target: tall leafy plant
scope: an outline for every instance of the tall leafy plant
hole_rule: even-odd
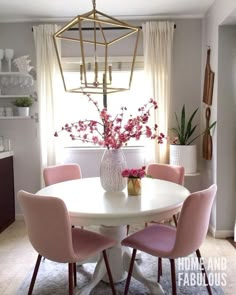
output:
[[[216,125],[216,121],[211,124],[205,131],[201,133],[194,137],[194,133],[197,127],[197,124],[193,126],[192,122],[198,110],[198,108],[194,110],[194,111],[189,118],[186,117],[185,106],[184,104],[183,106],[180,117],[179,118],[176,112],[175,113],[175,117],[177,125],[178,126],[170,129],[174,133],[175,137],[173,141],[173,144],[185,145],[189,145],[191,144],[198,138],[205,133],[209,131]]]

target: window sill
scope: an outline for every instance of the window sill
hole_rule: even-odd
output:
[[[105,149],[106,148],[92,147],[65,147],[63,148],[67,151],[92,151],[90,152],[96,151],[96,152],[100,151],[104,151]],[[122,150],[126,151],[139,150],[143,150],[146,148],[143,146],[129,146],[131,147],[124,146],[126,147],[122,147]]]

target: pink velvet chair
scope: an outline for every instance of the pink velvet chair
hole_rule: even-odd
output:
[[[79,165],[75,163],[70,163],[72,164],[63,164],[59,165],[51,166],[44,168],[43,173],[44,181],[46,186],[52,185],[60,182],[78,179],[82,178],[82,174],[81,169]],[[71,226],[74,227],[74,225]],[[83,228],[83,226],[80,227]]]
[[[175,165],[153,163],[148,165],[146,171],[147,175],[152,177],[152,178],[164,180],[172,182],[178,184],[183,185],[184,183],[184,167]],[[177,227],[177,218],[174,214],[173,217],[175,224]]]
[[[71,163],[73,164],[65,164],[53,166],[51,166],[44,168],[43,173],[44,181],[46,186],[48,186],[57,183],[70,180],[78,179],[82,178],[82,175],[81,170],[79,165],[77,164]]]
[[[181,211],[177,228],[167,225],[161,224],[157,224],[150,226],[131,235],[122,241],[122,245],[133,248],[132,256],[124,294],[127,295],[131,278],[133,266],[137,250],[142,251],[157,257],[167,258],[170,260],[172,284],[172,294],[176,294],[176,286],[175,263],[176,258],[188,256],[196,251],[199,263],[201,263],[201,255],[199,249],[207,234],[211,210],[216,193],[217,188],[215,184],[207,189],[193,193],[185,200]],[[209,294],[212,294],[205,269],[203,266],[202,272],[205,277],[205,281]],[[160,273],[158,268],[158,283],[160,280]]]
[[[184,167],[175,165],[152,163],[154,164],[149,164],[146,169],[146,172],[147,176],[157,179],[165,180],[168,181],[183,185],[184,181]],[[177,225],[177,216],[173,215],[173,219],[175,223],[176,227]],[[128,224],[127,226],[127,235],[129,234],[129,230],[130,226]],[[145,228],[148,224],[149,223],[145,223]],[[156,223],[153,220],[152,223]]]
[[[175,165],[165,164],[160,164],[154,163],[148,165],[146,171],[147,175],[151,176],[153,178],[160,179],[176,183],[182,185],[183,185],[184,179],[184,167]]]
[[[97,233],[77,228],[71,228],[71,225],[66,206],[61,199],[54,197],[48,197],[31,194],[24,191],[19,191],[17,195],[24,217],[29,238],[32,245],[38,253],[38,256],[28,293],[29,295],[32,294],[35,282],[42,256],[43,256],[52,261],[63,263],[68,263],[69,289],[69,295],[73,295],[73,290],[76,285],[76,262],[80,262],[99,253],[103,253],[103,256],[107,271],[113,295],[116,294],[106,252],[107,249],[115,245],[116,241],[109,237],[107,237]],[[74,281],[73,278],[73,272],[74,274]]]

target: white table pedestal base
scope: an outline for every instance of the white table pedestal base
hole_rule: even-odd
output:
[[[126,279],[131,257],[130,249],[126,247],[122,247],[120,243],[126,236],[126,226],[111,226],[113,227],[105,226],[100,226],[100,233],[104,235],[109,236],[117,240],[117,244],[112,248],[107,251],[110,266],[114,282],[114,283],[118,283]],[[102,256],[98,262],[95,268],[93,276],[89,283],[81,289],[77,291],[76,295],[89,295],[92,289],[102,280],[108,282],[108,277],[107,277],[105,264]],[[137,264],[135,262],[134,264],[132,276],[137,280],[144,284],[150,290],[151,294],[159,295],[160,294],[165,294],[160,284],[154,281],[145,278],[141,272]]]

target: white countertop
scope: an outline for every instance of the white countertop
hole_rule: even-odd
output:
[[[6,152],[0,152],[0,159],[3,159],[14,155],[14,152],[12,151],[8,151]]]

